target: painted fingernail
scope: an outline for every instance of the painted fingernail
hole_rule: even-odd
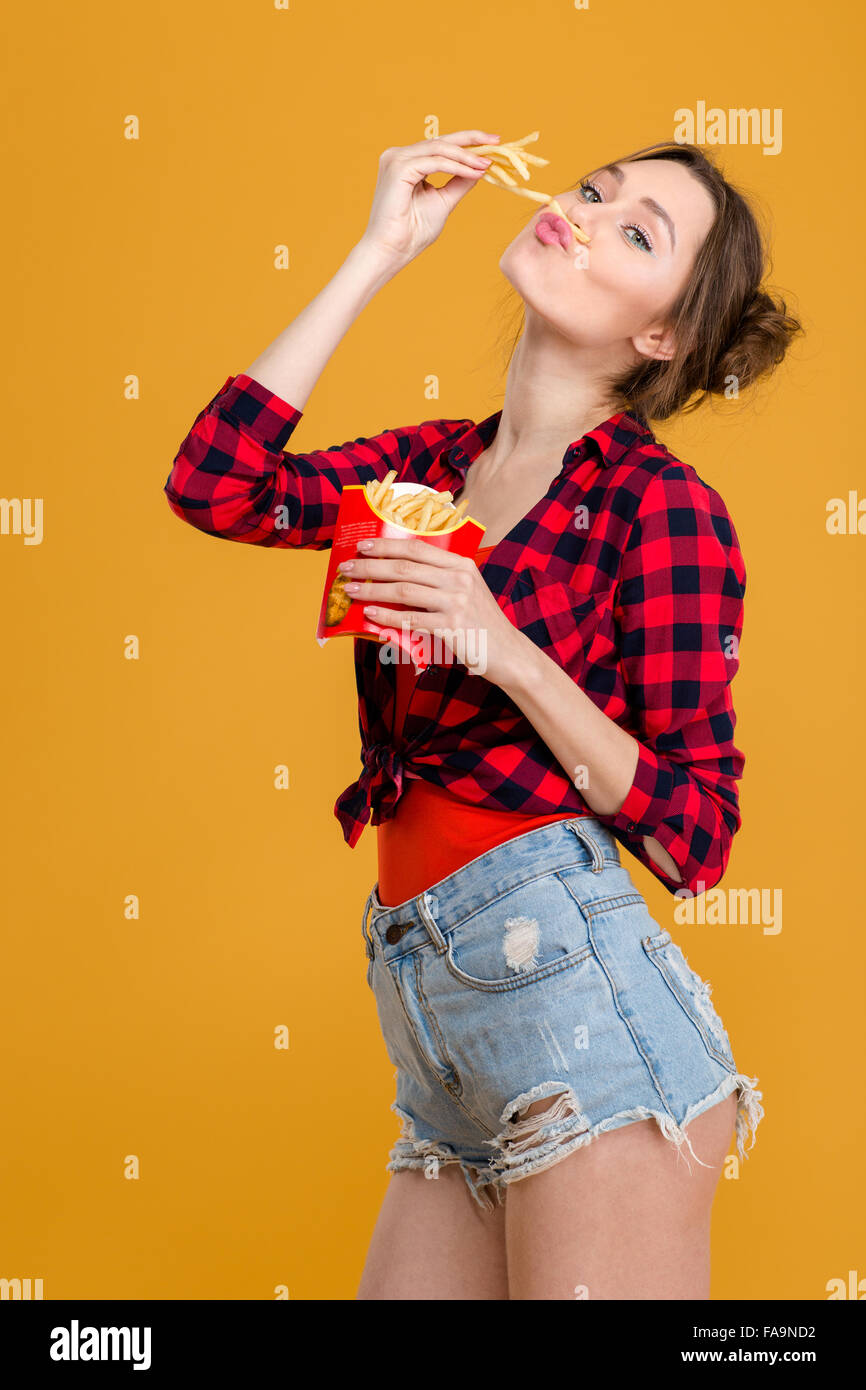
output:
[[[340,561],[338,565],[337,569],[344,572],[351,571],[354,567],[354,561],[350,560]]]
[[[367,551],[371,549],[374,543],[372,539],[358,541],[357,548],[362,551]]]

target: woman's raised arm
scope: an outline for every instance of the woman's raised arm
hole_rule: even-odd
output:
[[[438,237],[450,212],[491,162],[474,156],[465,146],[487,142],[491,138],[483,131],[461,131],[452,135],[382,152],[377,183],[367,228],[332,279],[242,374],[230,378],[194,421],[176,456],[164,490],[174,513],[201,531],[223,538],[258,544],[323,548],[330,544],[342,487],[380,477],[406,460],[412,426],[302,454],[282,453],[323,370],[347,330],[377,291]],[[453,175],[441,189],[425,183],[427,173],[446,172]]]

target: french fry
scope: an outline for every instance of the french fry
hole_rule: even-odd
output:
[[[422,494],[407,507],[401,514],[403,518],[412,517],[415,522],[419,521],[420,515],[428,504],[428,499]]]
[[[397,475],[397,470],[392,469],[375,489],[371,499],[372,504],[376,506],[381,498],[386,492],[390,490],[390,483],[396,479]]]
[[[542,204],[548,204],[554,201],[550,196],[531,189],[525,189],[515,186],[511,191]],[[498,181],[491,178],[489,174],[485,173],[481,177],[495,183]],[[498,184],[496,186],[503,186]]]
[[[539,138],[539,132],[536,131],[518,140],[507,142],[501,142],[488,145],[470,146],[476,153],[487,155],[496,154],[522,148],[527,144],[532,143]]]
[[[403,524],[408,524],[410,518],[414,507],[414,498],[407,501],[402,499],[389,508],[389,515],[391,519],[398,520]]]
[[[429,521],[435,506],[435,500],[429,497],[425,502],[418,519],[418,528],[419,532],[423,532],[429,529]]]
[[[549,205],[552,212],[556,215],[561,217],[567,222],[573,231],[577,240],[585,244],[590,244],[591,239],[587,236],[585,232],[570,220],[565,213],[561,206],[555,198],[551,198]]]
[[[511,159],[513,164],[525,179],[530,178],[529,170],[526,163],[517,154],[513,149],[511,152]]]
[[[435,510],[428,524],[428,531],[441,530],[446,520],[450,520],[450,515],[451,509],[446,507],[440,507]]]
[[[508,165],[526,180],[531,176],[528,165],[545,166],[550,162],[528,151],[524,147],[538,139],[540,133],[536,131],[517,140],[504,143],[474,146],[469,147],[473,153],[489,157],[493,162],[490,168],[481,177],[495,186],[502,188],[544,205],[549,205],[551,212],[564,219],[579,242],[588,245],[591,240],[584,231],[571,220],[554,197],[535,190],[520,187],[510,171],[504,165]]]
[[[482,177],[492,182],[498,181],[510,187],[517,188],[517,180],[503,168],[493,162],[489,171],[483,174]]]

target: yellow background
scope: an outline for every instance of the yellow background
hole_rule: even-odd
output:
[[[353,1299],[386,1178],[394,1081],[366,981],[359,913],[376,873],[374,829],[350,852],[331,808],[359,768],[351,642],[314,642],[327,555],[218,543],[177,521],[162,492],[175,453],[196,415],[230,374],[242,371],[332,276],[365,227],[381,149],[421,139],[431,114],[443,132],[478,126],[512,139],[539,128],[545,191],[563,190],[594,164],[672,135],[677,107],[783,108],[783,149],[772,158],[755,145],[717,148],[722,167],[767,217],[774,249],[770,279],[804,320],[808,335],[759,395],[656,429],[660,438],[722,493],[737,527],[749,572],[741,671],[735,685],[744,819],[722,887],[783,889],[784,929],[773,937],[758,925],[674,928],[694,968],[710,979],[741,1069],[759,1077],[767,1113],[740,1178],[721,1182],[714,1212],[714,1299],[820,1298],[863,1259],[862,908],[862,537],[826,534],[826,502],[864,484],[859,419],[863,307],[862,10],[852,5],[736,4],[708,11],[625,0],[538,4],[324,2],[109,5],[17,7],[5,86],[6,159],[3,496],[44,498],[44,543],[0,535],[4,597],[2,991],[4,1029],[1,1277],[43,1277],[45,1298],[232,1298]],[[436,416],[482,418],[503,404],[501,252],[533,207],[483,184],[462,201],[437,243],[376,295],[328,364],[289,446],[302,451]],[[661,924],[672,925],[674,900],[634,859],[630,870]],[[290,270],[274,269],[273,249],[290,246]],[[123,399],[127,375],[140,377],[141,399]],[[140,895],[140,919],[124,917],[126,895]],[[140,660],[124,659],[127,635],[140,638]],[[276,765],[289,766],[289,790],[274,788]],[[124,118],[135,114],[141,138],[124,139]],[[440,399],[424,396],[427,375],[440,377]],[[140,1158],[140,1179],[123,1176],[129,1154]],[[289,1028],[289,1050],[274,1049],[277,1026]]]

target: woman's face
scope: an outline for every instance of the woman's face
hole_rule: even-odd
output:
[[[528,328],[535,313],[576,346],[610,350],[610,358],[632,363],[635,352],[648,357],[671,357],[674,341],[663,333],[667,315],[687,281],[698,252],[712,224],[716,212],[708,190],[684,166],[669,160],[652,159],[603,168],[589,175],[580,187],[556,195],[566,215],[592,239],[586,248],[572,238],[568,251],[560,243],[546,244],[536,236],[536,225],[550,210],[543,206],[501,255],[499,267],[526,303]]]

